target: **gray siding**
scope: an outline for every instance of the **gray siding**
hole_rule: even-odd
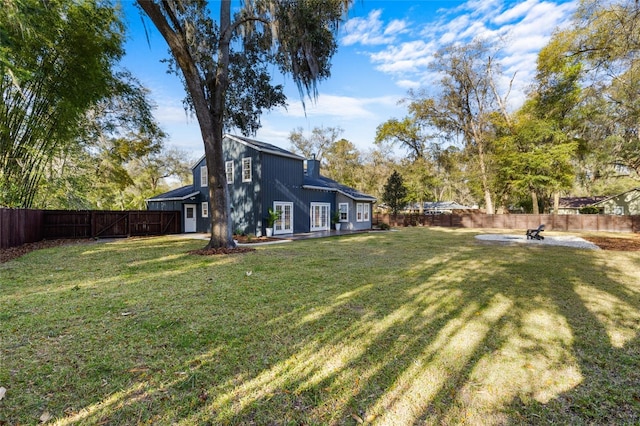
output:
[[[262,187],[261,183],[262,177],[262,166],[260,153],[254,149],[239,143],[225,139],[223,143],[223,150],[225,153],[225,165],[227,161],[233,161],[234,167],[234,171],[233,182],[228,184],[231,206],[231,220],[232,231],[240,231],[241,233],[256,234],[265,233],[260,229],[261,221],[259,214],[261,207],[260,199]],[[251,158],[251,182],[242,182],[243,174],[243,158]]]
[[[349,222],[343,224],[344,229],[369,229],[372,221],[356,222],[356,201],[330,190],[321,190],[303,189],[304,177],[304,161],[287,155],[294,155],[286,152],[282,155],[273,153],[277,148],[263,150],[260,144],[248,145],[226,137],[223,141],[224,162],[233,161],[233,182],[227,183],[230,197],[231,211],[231,230],[258,235],[265,233],[265,219],[275,202],[293,203],[293,233],[305,233],[310,231],[310,203],[329,203],[331,215],[337,210],[339,202],[347,202],[349,206]],[[208,186],[201,186],[201,167],[206,164],[204,157],[192,167],[193,179],[193,190],[200,193],[192,199],[176,201],[149,202],[148,210],[178,210],[182,212],[184,220],[184,204],[196,204],[197,232],[211,232],[210,217],[202,217],[201,203],[209,201]],[[243,158],[251,158],[252,180],[243,183]]]
[[[348,222],[341,222],[342,229],[349,230],[366,230],[371,228],[372,203],[364,202],[360,201],[356,201],[342,194],[337,194],[336,199],[336,210],[340,203],[348,203]],[[369,220],[365,221],[357,222],[357,203],[369,204]]]
[[[303,167],[303,161],[285,157],[278,156],[266,153],[262,153],[261,157],[262,171],[261,223],[264,233],[264,218],[267,216],[269,208],[273,208],[273,201],[292,202],[294,206],[293,214],[294,226],[294,233],[309,232],[309,207],[302,195],[302,188],[304,172]]]
[[[147,204],[147,209],[151,211],[175,211],[177,210],[182,211],[182,201],[161,201],[163,202],[155,201],[149,201]]]

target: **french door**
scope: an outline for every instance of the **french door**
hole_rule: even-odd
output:
[[[280,219],[274,223],[274,235],[283,234],[288,234],[293,233],[293,203],[289,202],[274,202],[274,210],[280,213]]]
[[[330,204],[326,203],[311,203],[311,216],[310,218],[311,222],[310,231],[328,231],[330,228]]]

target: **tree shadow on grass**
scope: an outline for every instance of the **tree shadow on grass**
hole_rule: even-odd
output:
[[[116,382],[101,390],[99,384],[61,424],[87,423],[137,424],[144,422],[190,424],[449,424],[568,423],[633,422],[638,411],[633,386],[638,383],[638,314],[640,307],[637,289],[629,285],[628,270],[604,265],[603,253],[548,247],[534,249],[475,245],[470,236],[448,232],[417,230],[381,235],[361,246],[357,236],[324,242],[295,243],[233,260],[231,265],[219,260],[204,272],[185,259],[171,265],[185,270],[165,289],[159,282],[166,271],[154,268],[149,287],[166,295],[132,303],[133,316],[121,318],[116,327],[112,352],[127,340],[130,347],[119,366],[91,352],[81,364],[83,372],[92,356],[95,382],[105,377]],[[204,306],[189,310],[190,318],[180,314],[181,305],[195,296]],[[306,275],[287,272],[286,262],[299,262]],[[192,280],[192,285],[180,287],[180,281]],[[280,268],[272,268],[276,260],[282,262]]]
[[[581,278],[599,275],[590,252],[576,252],[577,261],[571,268],[553,260],[564,248],[517,252],[520,258],[509,257],[497,269],[494,263],[505,256],[487,256],[474,250],[446,254],[441,262],[430,262],[424,267],[412,268],[411,278],[398,285],[400,277],[395,275],[387,281],[399,286],[392,303],[373,303],[367,296],[377,290],[375,285],[357,294],[339,309],[327,310],[315,321],[326,322],[319,327],[327,327],[339,320],[333,313],[354,310],[354,322],[315,346],[313,351],[296,354],[308,362],[297,371],[278,371],[275,375],[296,398],[281,398],[301,412],[291,414],[290,421],[338,423],[360,422],[404,424],[423,423],[481,423],[530,422],[527,411],[512,406],[511,401],[527,401],[531,406],[552,401],[590,378],[593,372],[580,354],[580,345],[591,346],[592,335],[582,335],[577,326],[592,328],[598,323],[584,323],[585,301],[574,296],[576,268],[582,269]],[[268,400],[255,398],[232,417],[232,422],[249,423],[270,410]],[[605,291],[620,295],[630,293],[628,288],[605,276],[596,285]],[[544,275],[540,272],[540,263],[546,264],[554,273]],[[342,347],[337,353],[323,353],[325,347]],[[631,316],[638,312],[637,300],[628,308]],[[610,351],[599,344],[596,349],[601,357]],[[340,368],[323,371],[324,366],[337,362]],[[630,410],[623,408],[619,415],[628,420]],[[594,420],[587,409],[580,419]],[[439,291],[455,300],[448,301],[441,296],[434,297]],[[359,351],[349,351],[349,345],[364,347]],[[631,353],[629,360],[638,362],[637,353]],[[311,356],[320,352],[321,363]],[[350,389],[340,397],[340,389]],[[632,396],[619,401],[634,401]],[[575,417],[565,417],[558,420],[571,420]]]
[[[619,276],[635,277],[636,285],[640,278],[634,269],[617,270],[606,266],[606,254],[602,252],[597,262],[587,256],[581,257],[577,263],[566,269],[566,276],[572,291],[566,294],[550,293],[559,312],[566,320],[573,334],[572,354],[580,368],[582,379],[580,384],[548,401],[514,399],[510,408],[517,413],[520,421],[527,424],[640,424],[640,295],[639,288],[621,284]],[[572,272],[577,268],[592,268],[592,276],[585,280],[577,280]],[[622,257],[629,257],[629,264],[637,263],[629,253]]]

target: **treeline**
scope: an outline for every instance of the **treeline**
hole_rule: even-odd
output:
[[[372,150],[361,152],[334,127],[318,128],[307,138],[299,128],[289,135],[293,149],[308,157],[313,153],[322,162],[323,174],[383,199],[385,185],[394,171],[401,177],[403,198],[408,202],[451,200],[468,205],[479,205],[489,213],[515,208],[536,213],[557,202],[560,196],[614,195],[638,185],[640,168],[640,57],[640,4],[634,0],[582,0],[570,25],[555,34],[539,54],[535,76],[523,104],[516,111],[510,107],[511,75],[506,75],[499,61],[501,44],[480,39],[466,45],[444,45],[434,56],[430,71],[436,76],[429,86],[406,94],[407,116],[389,119],[378,127]],[[176,185],[188,183],[190,177],[187,154],[164,146],[166,136],[154,118],[147,90],[118,64],[124,53],[125,26],[121,10],[107,2],[43,2],[39,0],[6,1],[0,9],[0,92],[0,207],[100,209],[144,208],[144,199],[168,189],[167,178]],[[242,130],[251,133],[259,128],[258,112],[252,103],[254,121]],[[243,93],[260,105],[260,96],[241,86]],[[249,53],[246,60],[259,67],[262,61]],[[225,117],[231,121],[237,111],[233,110]]]
[[[38,0],[5,1],[0,11],[0,67],[2,74],[0,81],[0,206],[29,208],[114,209],[131,209],[144,208],[144,200],[166,188],[166,177],[180,182],[190,178],[188,160],[186,153],[164,147],[165,134],[154,120],[147,90],[128,72],[117,65],[124,53],[125,30],[120,9],[106,2],[42,2]]]
[[[615,1],[583,0],[567,30],[556,32],[538,56],[536,73],[522,106],[514,111],[508,106],[513,76],[505,74],[499,62],[501,44],[479,39],[467,45],[445,45],[436,54],[430,70],[440,78],[426,88],[409,92],[404,102],[407,106],[406,117],[389,119],[378,127],[374,150],[362,153],[348,141],[339,138],[340,128],[316,128],[308,138],[303,137],[301,129],[291,132],[290,139],[293,147],[303,154],[315,153],[321,157],[325,174],[385,200],[383,186],[395,169],[402,178],[404,196],[407,202],[454,200],[467,205],[478,204],[490,214],[513,208],[527,212],[538,213],[558,202],[560,196],[613,195],[638,186],[640,167],[640,24],[640,3],[632,0]],[[398,157],[390,154],[395,147],[405,153]]]

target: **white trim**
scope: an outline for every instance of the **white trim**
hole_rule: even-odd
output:
[[[152,202],[175,201],[182,201],[188,199],[188,198],[196,196],[200,194],[200,192],[194,192],[181,197],[160,198],[154,198],[148,199],[145,201]]]
[[[368,203],[357,203],[356,206],[356,222],[369,222],[370,220],[370,204]]]
[[[252,180],[252,161],[251,157],[244,157],[241,162],[242,168],[241,172],[242,174],[242,182],[251,182]],[[245,169],[245,164],[248,163],[248,175],[250,176],[246,177],[245,174],[246,170]]]
[[[225,175],[227,182],[227,184],[232,184],[234,181],[234,164],[233,160],[230,160],[225,162]],[[230,175],[231,179],[228,179]],[[229,171],[229,167],[230,165],[230,169]]]
[[[330,211],[331,207],[330,203],[323,203],[312,202],[310,205],[310,232],[321,231],[326,231],[330,230]]]
[[[208,166],[204,165],[200,167],[200,185],[201,187],[205,187],[208,186],[208,174],[207,167]]]
[[[338,206],[338,211],[340,215],[340,219],[339,222],[349,222],[349,203],[339,203]],[[346,217],[344,220],[342,217],[342,213],[346,213]],[[342,206],[345,206],[346,208],[344,212],[342,210]]]
[[[275,222],[274,226],[273,235],[284,234],[292,234],[294,229],[293,222],[294,217],[293,212],[294,210],[292,202],[274,201],[273,205],[273,209],[282,211],[281,218]],[[286,213],[288,207],[288,217]]]
[[[243,140],[233,135],[229,134],[225,134],[222,139],[228,138],[233,140],[244,145],[252,148],[259,152],[263,152],[279,156],[291,158],[300,160],[304,160],[304,158],[295,154],[287,152],[283,152],[271,149],[265,148],[267,147],[262,147],[252,144],[248,141]],[[255,142],[260,142],[259,140]]]
[[[208,217],[209,217],[209,206],[208,201],[206,201],[201,203],[201,217],[205,218]]]
[[[196,204],[184,204],[183,215],[184,213],[184,233],[197,232],[197,208]],[[188,218],[188,212],[191,208],[193,212],[193,217]]]
[[[303,185],[302,188],[304,189],[317,190],[329,192],[336,192],[341,194],[355,201],[360,201],[374,203],[377,199],[369,196],[359,197],[353,196],[353,195],[339,189],[327,187],[322,187],[311,185]]]

